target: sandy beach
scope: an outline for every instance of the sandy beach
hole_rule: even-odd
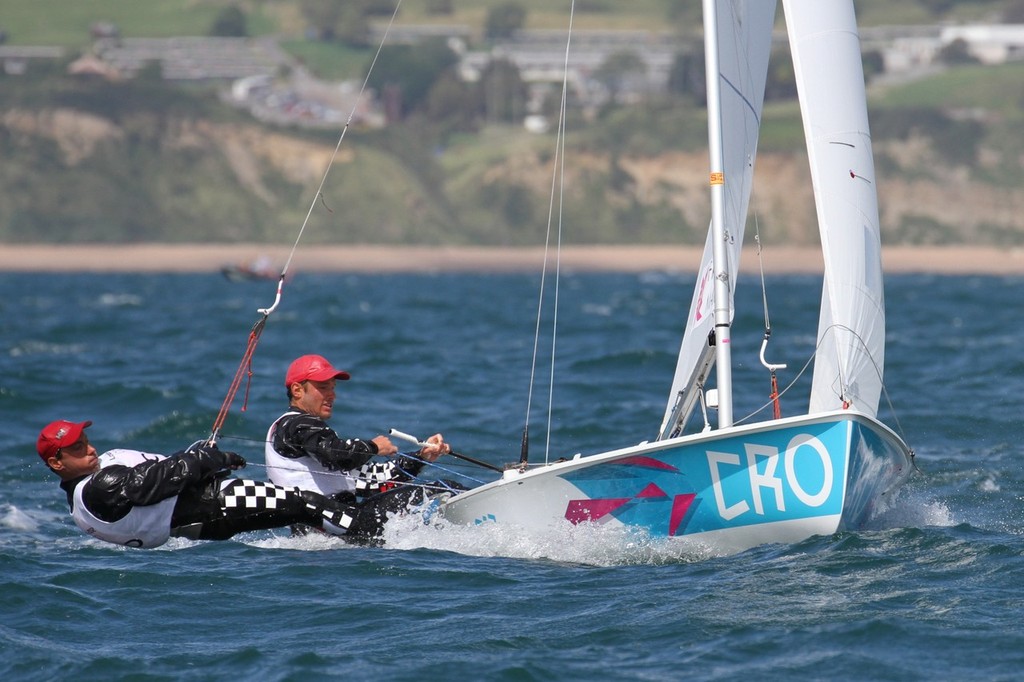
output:
[[[291,246],[254,244],[43,245],[20,245],[0,244],[0,271],[17,272],[214,272],[227,265],[250,262],[261,256],[269,258],[277,270],[283,267],[291,252]],[[294,252],[288,273],[303,272],[500,272],[539,271],[545,255],[542,248],[378,246],[371,245],[301,247]],[[963,246],[937,247],[916,247],[900,246],[883,250],[883,266],[887,273],[919,272],[941,274],[1024,274],[1024,249]],[[563,248],[560,261],[562,270],[602,272],[687,271],[697,269],[701,250],[697,247],[631,246],[575,246]],[[762,258],[765,273],[814,273],[822,270],[822,260],[818,249],[783,246],[764,248]],[[749,248],[744,254],[741,269],[745,272],[758,272],[757,252]]]

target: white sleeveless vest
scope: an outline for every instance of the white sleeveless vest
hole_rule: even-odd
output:
[[[269,478],[271,482],[282,487],[313,491],[326,495],[347,491],[353,492],[356,488],[355,480],[341,471],[329,470],[316,460],[307,455],[297,458],[284,457],[273,448],[273,437],[278,423],[283,417],[300,413],[296,411],[289,411],[282,415],[269,428],[265,444],[265,461]]]
[[[178,496],[171,497],[153,505],[133,507],[125,517],[113,522],[107,522],[95,517],[87,510],[82,497],[85,484],[93,477],[89,476],[74,488],[72,516],[77,526],[85,532],[107,542],[134,547],[151,548],[164,544],[169,539],[171,519]],[[99,457],[100,468],[115,465],[134,466],[144,462],[165,459],[163,455],[148,454],[132,450],[117,449],[106,452]]]

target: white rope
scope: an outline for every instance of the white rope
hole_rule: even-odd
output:
[[[318,200],[323,201],[323,191],[331,169],[337,157],[346,134],[362,100],[375,66],[388,37],[401,6],[401,0],[397,1],[394,11],[386,28],[365,76],[357,96],[326,167],[319,185],[300,228],[297,236],[281,272],[275,300],[271,307],[257,311],[267,316],[276,309],[281,299],[281,288],[300,241],[305,231]]]
[[[245,353],[226,395],[207,442],[214,444],[230,411],[232,403],[241,385],[243,376],[247,373],[251,377],[251,359],[268,318],[277,308],[282,300],[283,286],[290,266],[318,199],[322,200],[324,187],[347,131],[362,99],[375,66],[401,5],[401,0],[397,1],[394,12],[371,63],[355,101],[322,177],[320,184],[307,212],[278,279],[274,301],[270,307],[257,309],[262,316],[253,327]]]
[[[548,217],[535,330],[535,336],[526,410],[526,424],[529,425],[535,382],[541,321],[543,312],[552,230],[556,206],[555,198],[557,192],[558,200],[557,206],[558,214],[555,253],[552,333],[545,446],[545,465],[549,460],[550,446],[553,417],[554,376],[556,352],[560,274],[560,265],[564,188],[565,121],[566,117],[569,63],[570,50],[575,0],[570,5],[570,14],[564,61],[562,90],[556,139]]]

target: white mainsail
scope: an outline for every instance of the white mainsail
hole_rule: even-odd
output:
[[[729,309],[733,311],[733,297],[751,189],[776,6],[775,0],[728,0],[715,3],[718,32],[717,45],[719,60],[721,103],[721,129],[729,134],[722,136],[722,165],[724,173],[723,215],[729,280]],[[664,438],[678,435],[688,417],[714,359],[714,349],[708,346],[708,338],[714,328],[714,273],[712,261],[713,237],[709,231],[680,349],[675,373],[659,437]]]
[[[809,410],[811,414],[852,406],[874,418],[881,393],[885,324],[876,182],[867,115],[860,46],[853,5],[849,0],[783,0],[806,139],[824,259],[824,279],[816,355]]]

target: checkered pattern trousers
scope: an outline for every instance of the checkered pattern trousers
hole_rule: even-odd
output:
[[[244,479],[230,479],[224,484],[220,494],[222,511],[227,518],[247,526],[255,523],[255,527],[274,527],[296,524],[308,524],[338,535],[344,534],[355,522],[355,508],[324,497],[316,493],[301,491],[297,488],[286,488],[267,482]]]
[[[287,489],[266,482],[236,479],[223,490],[224,502],[224,507],[228,509],[243,509],[256,511],[281,509],[290,493]]]

